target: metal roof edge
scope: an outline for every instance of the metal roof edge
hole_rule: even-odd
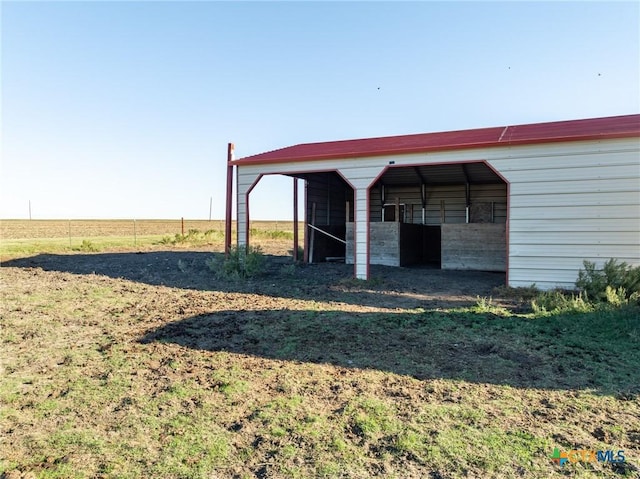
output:
[[[391,155],[398,155],[479,148],[518,146],[522,145],[624,138],[640,137],[640,114],[560,121],[496,127],[424,133],[323,142],[298,144],[233,160],[229,164],[234,165],[251,165],[281,163],[292,163],[328,160],[373,157]],[[476,141],[438,145],[430,145],[406,147],[393,147],[368,150],[290,155],[263,157],[282,151],[306,147],[316,147],[320,148],[324,145],[338,145],[342,143],[391,140],[423,136],[462,133],[476,133],[496,129],[500,131],[499,136],[494,139],[483,141]],[[617,131],[607,131],[582,133],[578,132],[555,136],[543,133],[537,137],[512,138],[512,134],[519,130],[547,126],[565,127],[589,122],[606,121],[636,120],[634,127]]]

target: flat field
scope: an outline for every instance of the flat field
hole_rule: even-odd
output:
[[[224,243],[224,220],[127,220],[75,220],[0,220],[0,257],[5,259],[11,257],[44,252],[66,252],[73,251],[90,252],[103,251],[151,250],[159,247],[182,247],[205,246],[217,249],[222,248]],[[293,226],[292,221],[252,221],[250,234],[254,243],[260,246],[265,239],[273,246],[274,242],[292,248]],[[299,241],[302,246],[304,226],[299,223]],[[236,226],[232,224],[232,236],[235,242]]]
[[[592,308],[583,312],[534,313],[520,296],[501,287],[505,275],[490,273],[461,273],[422,268],[372,267],[372,279],[366,282],[349,279],[354,267],[342,264],[293,265],[288,238],[270,239],[267,233],[261,241],[265,254],[264,274],[247,280],[224,277],[221,246],[192,235],[195,242],[149,244],[142,248],[16,253],[2,263],[0,289],[0,477],[6,478],[333,478],[484,478],[639,477],[640,469],[640,309],[636,306]],[[612,451],[611,460],[622,450],[624,462],[598,461],[596,456],[576,454],[562,467],[551,459],[555,451]]]

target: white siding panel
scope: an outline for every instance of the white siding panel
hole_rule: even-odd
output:
[[[563,165],[564,168],[575,168],[609,166],[623,166],[631,164],[638,160],[638,154],[628,149],[622,151],[618,150],[596,151],[575,151],[570,154],[561,155],[550,153],[542,153],[540,148],[536,156],[521,156],[500,160],[491,160],[502,172],[538,170],[542,168],[548,169],[552,168],[556,165]]]
[[[248,218],[247,215],[247,202],[246,200],[247,192],[251,186],[257,179],[259,174],[255,172],[248,172],[243,169],[239,168],[236,171],[236,180],[237,186],[236,190],[237,218],[237,245],[242,246],[247,244],[249,240],[246,234]]]
[[[560,182],[582,180],[620,179],[629,178],[638,173],[638,165],[629,164],[627,165],[621,165],[577,168],[569,167],[561,168],[557,166],[542,170],[520,170],[507,172],[503,172],[507,179],[512,183],[549,182]]]
[[[267,174],[286,174],[296,172],[311,172],[332,171],[337,169],[345,161],[337,160],[322,160],[320,161],[312,161],[281,163],[276,163],[252,165],[241,165],[237,167],[244,174],[252,175]]]
[[[627,178],[623,178],[612,181],[600,179],[592,180],[573,180],[558,182],[546,182],[524,183],[512,184],[511,197],[522,195],[563,193],[602,192],[636,192],[640,191],[640,181],[636,178],[631,177]]]
[[[623,206],[628,205],[633,195],[640,195],[640,190],[636,191],[618,192],[600,192],[578,193],[555,193],[528,195],[511,195],[511,204],[512,208],[528,207],[556,207],[562,205],[601,206]]]
[[[519,256],[535,257],[536,256],[541,258],[540,267],[546,264],[555,270],[555,263],[554,258],[578,258],[580,259],[589,257],[606,259],[613,258],[628,258],[633,259],[635,264],[640,258],[640,254],[636,243],[635,249],[629,248],[625,245],[613,244],[599,244],[577,245],[568,242],[564,244],[545,244],[515,243],[510,241],[509,253],[512,266],[517,267]]]
[[[355,220],[355,271],[357,279],[367,279],[368,271],[368,249],[367,247],[369,240],[368,216],[367,211],[367,195],[366,188],[361,188],[354,191],[354,197],[356,213]]]
[[[585,259],[601,264],[610,258],[616,258],[634,265],[640,264],[640,150],[638,140],[614,140],[605,142],[584,142],[561,145],[533,145],[519,150],[519,155],[491,162],[510,183],[509,248],[509,284],[513,286],[526,286],[533,283],[542,288],[562,287],[572,288]]]
[[[621,152],[633,153],[637,155],[640,148],[640,139],[636,138],[625,138],[623,139],[593,140],[570,142],[557,142],[545,144],[539,144],[523,145],[507,147],[498,147],[481,150],[487,153],[486,157],[492,160],[504,159],[510,162],[514,159],[536,159],[536,161],[554,157],[559,158],[565,156],[599,154],[606,155]]]
[[[550,280],[550,278],[547,271],[538,272],[534,275],[530,276],[525,275],[528,272],[523,272],[517,269],[513,269],[511,274],[518,279],[510,279],[509,282],[510,286],[515,287],[528,287],[534,285],[538,288],[544,290],[558,288],[570,290],[575,289],[575,279],[571,279],[571,276],[562,274],[555,277],[555,280]]]
[[[640,213],[640,205],[629,204],[622,206],[584,206],[580,205],[572,206],[536,207],[528,207],[525,205],[518,207],[511,207],[510,220],[513,222],[523,219],[579,219],[589,220],[603,218],[613,218],[631,220],[637,218]]]
[[[583,218],[557,219],[541,218],[539,219],[522,219],[516,222],[512,222],[510,229],[511,233],[530,233],[535,231],[572,233],[575,232],[608,232],[614,234],[617,232],[633,232],[640,237],[640,218],[632,218],[626,221],[621,221],[615,218],[581,219]]]
[[[602,266],[606,260],[596,257],[590,257],[570,258],[563,257],[554,259],[554,265],[557,271],[565,270],[570,271],[574,274],[574,281],[577,277],[577,271],[583,268],[583,261],[586,260],[595,263],[597,267],[602,267]],[[518,268],[524,270],[546,270],[547,268],[540,264],[539,258],[531,256],[533,257],[518,257]],[[618,260],[630,263],[637,260],[637,258],[625,258],[623,257]]]
[[[637,243],[640,250],[640,235],[637,231],[629,232],[618,232],[602,231],[598,232],[588,231],[572,231],[570,237],[564,232],[551,232],[547,231],[533,230],[534,231],[516,232],[512,231],[510,240],[512,245],[557,245],[561,244],[582,245],[588,245],[592,244],[599,245],[605,244],[610,245],[623,245]]]
[[[368,187],[373,181],[382,171],[382,167],[376,166],[377,167],[355,168],[357,167],[347,168],[340,168],[340,172],[355,186],[359,188],[362,187]]]

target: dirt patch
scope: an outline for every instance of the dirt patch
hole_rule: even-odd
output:
[[[501,273],[448,271],[431,268],[398,268],[372,265],[370,281],[358,281],[353,279],[353,266],[336,263],[304,264],[294,265],[291,257],[282,256],[285,246],[275,244],[271,247],[276,254],[267,254],[266,271],[261,277],[241,282],[219,281],[205,262],[210,258],[223,256],[219,252],[172,250],[161,251],[82,254],[43,254],[4,262],[5,267],[31,268],[84,275],[91,274],[123,279],[149,284],[206,291],[213,290],[247,292],[283,298],[343,301],[356,304],[391,309],[425,308],[429,309],[468,306],[475,303],[479,297],[489,297],[497,286],[504,285],[505,275]]]

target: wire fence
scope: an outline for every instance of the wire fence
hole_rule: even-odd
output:
[[[210,232],[224,232],[225,226],[224,220],[201,220],[179,219],[173,220],[124,219],[120,220],[0,220],[1,239],[22,239],[71,238],[122,237],[163,236],[187,235],[191,232],[195,231],[203,233]],[[260,231],[272,231],[293,232],[293,221],[251,221],[251,228]],[[234,220],[232,228],[235,235],[236,224]]]

